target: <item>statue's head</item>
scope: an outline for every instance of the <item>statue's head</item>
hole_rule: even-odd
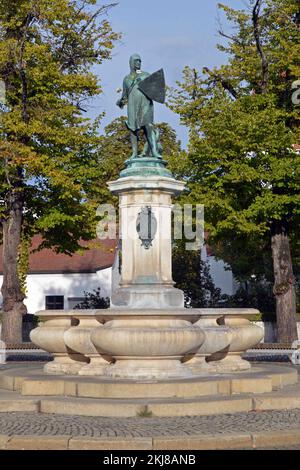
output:
[[[141,58],[139,54],[133,54],[130,58],[129,65],[130,63],[130,68],[131,72],[142,69],[141,68]]]

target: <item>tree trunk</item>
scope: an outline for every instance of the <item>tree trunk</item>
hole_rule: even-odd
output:
[[[3,298],[3,312],[1,338],[7,343],[22,343],[22,325],[23,315],[27,313],[27,309],[23,302],[25,296],[21,289],[21,285],[18,273],[18,257],[21,238],[23,218],[24,201],[23,186],[23,171],[21,167],[14,168],[13,164],[10,168],[7,159],[6,163],[7,181],[10,187],[6,197],[6,214],[2,221],[3,239],[3,282],[1,290]],[[9,60],[3,70],[3,75],[7,97],[14,91],[17,94],[18,86],[15,81],[16,75],[19,74],[22,86],[22,116],[24,124],[28,124],[29,120],[27,108],[27,83],[24,56],[27,29],[31,19],[31,14],[27,14],[24,24],[11,28],[7,28],[4,36],[6,41],[15,40],[20,48],[19,59],[18,63],[15,62],[15,57]],[[28,145],[30,139],[26,135],[18,142],[24,145]]]
[[[271,241],[273,262],[274,274],[274,285],[273,290],[276,300],[277,335],[277,342],[291,342],[298,339],[297,331],[296,310],[295,279],[293,272],[289,241],[286,225],[281,222],[273,222],[271,230]]]
[[[18,343],[22,342],[22,320],[23,316],[26,312],[26,308],[23,302],[25,296],[21,289],[18,272],[18,253],[21,237],[23,203],[21,194],[17,190],[11,192],[8,198],[8,213],[7,217],[3,222],[3,282],[2,286],[3,306],[2,331],[2,340],[8,343]]]

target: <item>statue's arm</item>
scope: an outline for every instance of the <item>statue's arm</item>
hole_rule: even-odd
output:
[[[128,99],[128,89],[126,81],[126,77],[123,82],[123,90],[121,98],[118,100],[116,104],[121,108],[123,108],[125,105]]]

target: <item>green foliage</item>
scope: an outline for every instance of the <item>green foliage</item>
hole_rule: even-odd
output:
[[[216,307],[221,299],[221,290],[215,287],[209,271],[209,265],[200,259],[200,252],[192,250],[189,251],[185,250],[185,245],[183,241],[178,241],[174,247],[172,257],[172,266],[173,278],[176,284],[176,287],[180,289],[184,292],[185,306],[189,308],[206,307]]]
[[[231,296],[223,295],[223,303],[224,307],[249,308],[256,308],[261,312],[263,321],[275,321],[275,298],[272,291],[272,285],[268,283],[259,282],[253,279],[244,283],[244,285],[240,286],[236,293]]]
[[[94,122],[86,117],[83,107],[89,100],[102,92],[98,79],[92,72],[92,67],[110,58],[113,45],[120,35],[113,32],[106,16],[109,6],[97,6],[97,0],[24,0],[14,1],[2,0],[0,7],[0,77],[5,83],[6,101],[2,108],[0,127],[0,192],[3,203],[1,207],[1,217],[5,219],[9,214],[12,194],[20,193],[23,206],[23,231],[31,236],[38,231],[44,238],[43,247],[53,247],[58,251],[71,254],[79,247],[78,240],[92,238],[95,230],[95,215],[97,203],[97,186],[102,184],[96,151],[99,141],[97,134],[98,119]]]
[[[220,259],[224,261],[228,267],[231,269],[236,280],[240,282],[246,282],[251,279],[255,278],[258,281],[262,281],[273,282],[274,280],[270,244],[269,240],[258,236],[248,236],[244,234],[234,236],[228,231],[228,238],[220,239],[218,241],[212,244],[213,253],[216,259]]]
[[[297,232],[300,210],[300,158],[292,147],[300,139],[300,108],[291,102],[291,84],[300,77],[300,60],[299,2],[295,0],[262,0],[255,29],[252,10],[256,2],[250,1],[250,8],[243,10],[235,10],[220,4],[221,9],[233,25],[233,36],[218,48],[228,54],[228,63],[212,70],[204,68],[202,74],[196,70],[186,67],[183,73],[183,81],[170,95],[170,107],[180,115],[182,123],[188,126],[190,133],[188,154],[189,180],[189,195],[184,195],[184,200],[205,204],[205,226],[210,234],[210,244],[224,244],[220,251],[225,254],[228,246],[223,240],[230,240],[230,253],[228,258],[234,259],[234,246],[237,240],[237,255],[243,254],[242,244],[247,245],[246,251],[259,261],[258,257],[266,248],[270,249],[270,228],[273,221],[282,221],[288,226],[294,250],[299,246]],[[235,259],[235,268],[241,277],[251,274],[250,262],[243,269],[242,262]],[[264,261],[266,267],[270,262],[270,257]]]
[[[105,296],[105,298],[101,296],[101,289],[100,287],[98,288],[93,290],[93,292],[84,292],[84,297],[85,297],[83,301],[75,306],[74,309],[105,309],[109,308],[110,302],[109,298]]]

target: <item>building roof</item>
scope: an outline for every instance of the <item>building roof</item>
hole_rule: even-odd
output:
[[[41,236],[38,235],[33,237],[30,256],[29,257],[29,274],[48,273],[92,273],[112,266],[114,262],[116,249],[118,241],[116,240],[101,240],[97,239],[89,242],[80,242],[81,246],[90,246],[91,248],[82,254],[76,253],[71,256],[59,253],[59,255],[50,249],[46,249],[36,252],[31,252],[38,248],[42,240]],[[3,273],[2,246],[0,249],[0,273]]]
[[[296,144],[293,146],[296,151],[299,152],[300,152],[300,144]]]

